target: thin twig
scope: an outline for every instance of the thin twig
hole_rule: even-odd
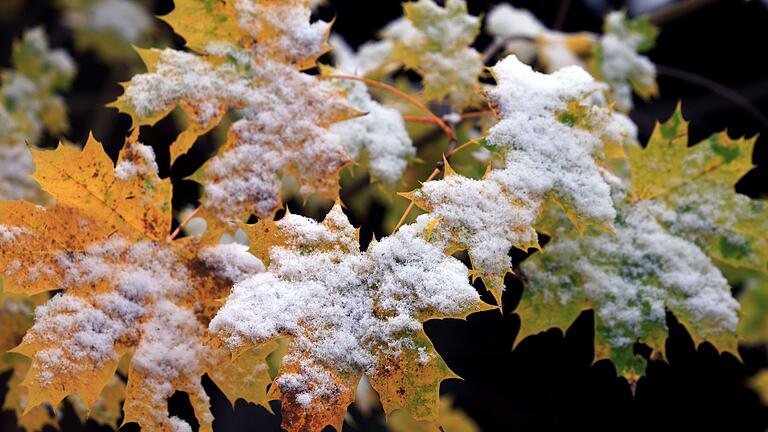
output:
[[[464,113],[461,116],[462,120],[466,120],[479,118],[494,115],[494,112],[491,110],[486,110],[482,111],[476,111]]]
[[[557,16],[553,25],[553,30],[561,30],[563,27],[571,4],[571,0],[562,0],[560,6]]]
[[[455,133],[441,118],[436,115],[426,106],[412,96],[394,87],[379,81],[353,75],[339,74],[324,74],[317,77],[321,79],[340,79],[353,80],[363,82],[368,85],[384,89],[408,101],[425,114],[433,119],[434,123],[441,127],[446,134],[452,139],[455,139]]]
[[[450,162],[450,158],[460,151],[473,144],[477,144],[478,140],[475,139],[458,146],[453,145],[445,155],[445,160]],[[395,228],[393,229],[392,234],[396,233],[403,224],[411,211],[415,205],[414,201],[411,201],[398,222]],[[445,163],[441,160],[435,165],[437,165],[430,175],[424,182],[425,183],[432,180],[441,172],[445,169]]]
[[[657,73],[676,79],[689,82],[707,89],[736,105],[756,119],[764,128],[768,129],[768,118],[746,97],[734,90],[708,78],[695,73],[668,66],[656,64]]]
[[[393,229],[392,234],[396,233],[403,224],[415,204],[414,201],[411,201],[398,222],[395,228]],[[424,182],[427,182],[432,180],[441,172],[441,168],[435,168],[430,175]]]
[[[669,6],[649,15],[648,20],[655,25],[660,26],[672,21],[676,19],[689,14],[697,10],[718,2],[720,0],[684,0],[684,1],[673,3]]]
[[[196,215],[203,207],[198,207],[193,211],[183,220],[172,234],[168,238],[168,242],[172,241],[179,235],[181,231]]]
[[[525,42],[534,42],[537,40],[534,38],[522,35],[511,35],[506,37],[496,37],[493,41],[483,52],[483,63],[486,64],[495,57],[498,51],[508,44],[516,41]]]
[[[403,115],[402,117],[404,121],[409,122],[420,123],[424,123],[437,124],[434,119],[435,118],[429,117],[414,116],[408,115]]]

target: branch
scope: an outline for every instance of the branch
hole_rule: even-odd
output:
[[[367,78],[343,74],[326,74],[317,76],[320,79],[340,79],[353,80],[363,82],[370,86],[381,88],[388,91],[409,102],[425,114],[447,134],[451,140],[455,140],[455,133],[441,118],[436,115],[426,106],[412,96],[394,87],[384,83]]]
[[[557,16],[553,25],[553,30],[561,30],[566,20],[569,8],[570,8],[571,0],[562,0],[560,6]]]
[[[450,150],[445,155],[445,161],[450,161],[450,159],[453,155],[473,144],[477,144],[478,140],[474,139],[463,144],[457,147],[453,141]],[[398,222],[395,228],[393,229],[392,234],[395,234],[403,224],[414,206],[414,201],[411,201]],[[435,168],[427,179],[423,183],[433,180],[438,174],[444,170],[445,166],[445,162],[441,160],[437,163]]]
[[[483,63],[486,64],[493,59],[497,52],[503,47],[512,42],[518,41],[523,42],[535,42],[537,38],[534,38],[522,35],[512,35],[505,37],[496,37],[493,41],[483,52]]]
[[[183,220],[172,234],[168,238],[168,242],[172,241],[179,235],[181,231],[197,214],[203,207],[198,207],[193,211]]]
[[[734,90],[708,78],[695,73],[667,66],[657,64],[656,67],[658,74],[666,76],[691,83],[707,89],[736,105],[756,119],[764,128],[768,129],[768,118],[746,97]]]
[[[697,10],[718,2],[720,0],[684,0],[684,1],[672,4],[648,16],[648,20],[653,24],[660,26],[691,13]]]

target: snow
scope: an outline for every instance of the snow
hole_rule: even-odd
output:
[[[341,143],[348,155],[353,159],[359,159],[363,150],[367,155],[372,176],[388,185],[394,185],[402,176],[407,166],[409,160],[415,156],[416,150],[408,134],[401,114],[396,109],[385,107],[372,99],[364,83],[351,81],[339,81],[339,85],[347,91],[347,98],[355,108],[366,114],[360,117],[333,124],[330,130],[340,137]]]
[[[329,43],[333,50],[332,51],[336,66],[340,70],[349,73],[361,76],[365,76],[373,72],[378,71],[388,62],[392,55],[394,48],[394,44],[389,40],[375,41],[367,42],[361,45],[356,53],[339,34],[332,34],[329,39]]]
[[[491,35],[503,38],[523,37],[530,38],[536,38],[547,30],[540,21],[528,10],[516,8],[508,4],[504,3],[496,6],[488,13],[486,20],[486,29]]]
[[[26,228],[12,226],[0,225],[0,244],[5,245],[12,243],[16,241],[19,235],[24,234],[29,234],[29,232]]]
[[[537,220],[537,207],[522,206],[513,202],[514,192],[506,189],[499,183],[488,179],[476,180],[453,174],[440,181],[425,182],[415,198],[423,200],[431,215],[440,219],[431,241],[444,244],[446,249],[453,242],[459,241],[467,248],[472,260],[473,267],[486,274],[501,275],[506,274],[511,264],[508,252],[512,247],[524,249],[529,245],[537,245],[537,235],[532,226]]]
[[[153,72],[134,76],[126,87],[124,96],[131,107],[141,118],[150,118],[170,111],[179,99],[186,99],[194,108],[195,116],[194,120],[202,125],[209,125],[226,111],[242,105],[247,97],[253,93],[250,83],[238,70],[235,65],[228,63],[213,65],[195,54],[168,49],[158,50],[159,58]]]
[[[142,336],[131,364],[132,369],[141,374],[147,387],[144,391],[149,390],[149,406],[166,408],[167,399],[171,397],[180,383],[184,391],[196,390],[190,396],[196,399],[203,398],[207,401],[207,397],[200,383],[200,377],[204,373],[209,349],[203,344],[204,328],[198,321],[193,312],[166,300],[163,300],[154,305],[151,316],[141,326]],[[169,421],[164,410],[151,410],[159,425]],[[208,422],[213,420],[207,412],[199,421]],[[170,422],[185,431],[180,420],[174,421],[171,417]]]
[[[137,176],[145,176],[151,174],[158,174],[158,167],[156,162],[154,150],[148,146],[140,144],[131,145],[131,152],[135,151],[142,160],[143,161],[139,164],[127,159],[122,160],[116,165],[115,172],[115,177],[121,180],[127,180],[132,177]]]
[[[682,318],[691,321],[696,332],[705,336],[736,331],[739,304],[733,299],[727,282],[716,266],[695,244],[669,233],[656,221],[652,202],[641,202],[627,207],[621,223],[617,223],[615,236],[603,233],[595,233],[579,238],[565,233],[565,227],[558,230],[553,241],[545,249],[546,261],[524,262],[522,268],[529,280],[529,288],[534,292],[544,292],[547,297],[556,298],[566,304],[574,294],[583,293],[594,307],[596,315],[608,331],[610,343],[616,347],[626,346],[645,336],[644,331],[651,326],[665,328],[665,309],[669,309]]]
[[[306,2],[270,2],[266,4],[252,0],[236,0],[234,6],[238,14],[239,27],[259,42],[255,46],[256,53],[268,56],[280,56],[282,61],[286,63],[293,63],[306,58],[314,59],[323,54],[326,50],[325,40],[330,30],[330,24],[322,21],[311,22],[311,9]]]
[[[292,347],[284,362],[301,364],[300,372],[277,378],[280,389],[301,395],[301,401],[308,403],[334,385],[328,376],[318,373],[312,366],[350,372],[373,372],[381,355],[397,355],[412,344],[411,338],[418,332],[425,317],[460,315],[481,304],[478,295],[468,282],[466,269],[461,262],[443,254],[442,250],[424,240],[424,233],[430,219],[424,216],[414,225],[403,227],[397,234],[371,244],[366,252],[360,252],[356,233],[339,206],[335,206],[322,223],[296,215],[288,215],[276,223],[288,240],[286,246],[271,248],[268,272],[257,274],[235,285],[230,296],[210,325],[210,331],[233,350],[251,343],[258,344],[279,335],[292,335]]]
[[[216,277],[224,279],[234,283],[239,282],[256,273],[266,271],[263,263],[257,258],[248,252],[249,247],[236,243],[229,243],[206,248],[201,251],[198,255],[202,262],[214,272]]]
[[[535,203],[545,196],[553,196],[561,203],[573,208],[576,213],[593,221],[610,226],[616,214],[610,196],[610,190],[603,178],[596,160],[601,159],[603,143],[601,133],[613,129],[603,109],[596,107],[584,107],[587,116],[607,123],[590,124],[590,128],[572,127],[558,119],[558,113],[567,112],[569,102],[577,102],[603,87],[580,67],[568,67],[549,75],[535,72],[512,55],[498,63],[493,69],[498,85],[487,93],[501,120],[488,131],[488,144],[505,151],[506,168],[492,171],[488,178],[499,183],[517,195],[519,201]]]
[[[87,17],[84,26],[93,31],[98,32],[109,32],[115,34],[122,40],[128,43],[134,43],[138,41],[145,32],[149,29],[152,24],[152,18],[144,8],[131,1],[125,0],[104,0],[102,1],[97,1],[91,5],[87,12]]]
[[[425,94],[428,99],[440,100],[447,98],[454,109],[462,109],[470,104],[474,95],[474,91],[480,88],[478,77],[482,74],[484,66],[482,56],[471,46],[480,28],[480,18],[468,14],[466,3],[462,0],[447,0],[444,7],[429,0],[404,3],[407,16],[396,20],[387,25],[381,33],[385,41],[389,41],[392,45],[393,60],[404,63],[406,67],[416,71],[423,76]]]
[[[38,386],[62,386],[62,380],[71,380],[118,360],[127,347],[138,345],[134,365],[154,372],[152,376],[170,380],[173,374],[198,373],[200,369],[193,369],[192,348],[203,349],[189,341],[203,330],[192,311],[173,304],[193,293],[187,270],[177,261],[175,252],[148,241],[132,244],[120,238],[112,239],[92,245],[82,252],[60,252],[55,255],[58,269],[63,275],[60,285],[50,288],[64,290],[35,310],[35,323],[24,338],[24,344],[38,344],[43,347],[33,355],[40,372]],[[153,394],[163,401],[171,394]],[[198,327],[197,333],[192,332],[191,327]]]
[[[245,212],[253,212],[261,216],[268,216],[279,205],[280,175],[287,171],[300,177],[303,194],[326,193],[337,189],[337,172],[351,160],[345,151],[340,138],[328,129],[339,112],[351,112],[351,108],[332,83],[319,81],[314,77],[296,71],[291,67],[270,62],[261,65],[258,72],[262,77],[262,86],[252,90],[246,104],[252,111],[232,125],[229,132],[229,140],[224,152],[213,158],[205,168],[208,181],[205,192],[205,205],[229,215]]]
[[[632,109],[632,87],[644,89],[656,88],[656,70],[654,64],[646,57],[637,53],[643,40],[643,35],[630,31],[625,24],[625,15],[621,12],[611,12],[606,18],[606,32],[599,41],[601,53],[600,72],[604,80],[611,85],[613,96],[619,109],[626,112]]]

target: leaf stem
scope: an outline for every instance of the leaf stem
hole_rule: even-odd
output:
[[[357,76],[344,74],[324,74],[317,77],[321,79],[342,79],[359,81],[371,86],[377,87],[385,90],[409,102],[425,114],[447,134],[449,138],[455,140],[455,133],[452,128],[436,115],[427,107],[415,98],[412,96],[394,87],[379,81]]]
[[[172,234],[168,238],[168,242],[172,241],[179,235],[181,231],[197,214],[203,207],[198,207],[193,211],[183,220]]]
[[[449,161],[451,157],[460,151],[473,144],[477,144],[479,140],[475,139],[458,146],[453,145],[445,155],[445,160]],[[395,228],[393,229],[392,234],[396,233],[403,224],[414,206],[414,201],[411,201],[398,222]],[[435,165],[437,165],[430,175],[423,183],[433,180],[445,167],[445,163],[441,160]]]

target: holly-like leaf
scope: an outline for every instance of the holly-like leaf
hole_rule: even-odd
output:
[[[209,246],[196,237],[170,242],[170,180],[160,180],[151,150],[129,137],[115,167],[92,137],[83,151],[62,144],[56,151],[35,151],[36,178],[57,203],[45,208],[22,201],[0,202],[0,243],[0,264],[6,292],[31,294],[56,289],[63,291],[35,310],[35,323],[13,351],[33,360],[21,386],[28,388],[27,412],[45,402],[54,407],[66,396],[74,394],[91,410],[105,387],[112,384],[119,359],[130,350],[135,351],[128,374],[125,408],[126,421],[138,421],[145,429],[172,431],[182,420],[168,417],[166,400],[176,389],[188,392],[203,430],[211,430],[212,416],[199,378],[212,367],[220,367],[224,353],[206,345],[208,322],[216,312],[215,301],[223,297],[235,281],[264,269],[262,263],[237,245]]]
[[[630,154],[633,198],[638,200],[652,198],[664,203],[669,211],[662,213],[661,218],[670,231],[696,243],[716,260],[735,267],[752,269],[765,273],[768,269],[768,240],[764,237],[768,229],[768,204],[763,200],[755,200],[735,192],[734,187],[739,180],[754,167],[751,157],[756,139],[732,139],[724,132],[716,134],[693,146],[688,147],[688,126],[679,107],[667,122],[657,125],[646,148],[632,148]]]
[[[422,322],[434,318],[450,317],[463,318],[473,312],[487,309],[467,279],[467,269],[459,262],[425,240],[429,217],[422,217],[416,225],[403,227],[397,234],[371,244],[365,253],[360,251],[356,232],[337,204],[326,217],[323,223],[291,214],[275,223],[261,223],[247,228],[254,238],[261,238],[260,231],[279,229],[278,244],[271,249],[268,270],[238,284],[210,326],[212,332],[234,351],[284,335],[292,338],[270,393],[282,401],[283,427],[289,430],[321,430],[326,424],[340,428],[347,406],[352,402],[359,378],[365,374],[380,395],[386,413],[405,408],[417,419],[438,423],[439,385],[442,380],[455,376],[435,351],[422,329]]]

